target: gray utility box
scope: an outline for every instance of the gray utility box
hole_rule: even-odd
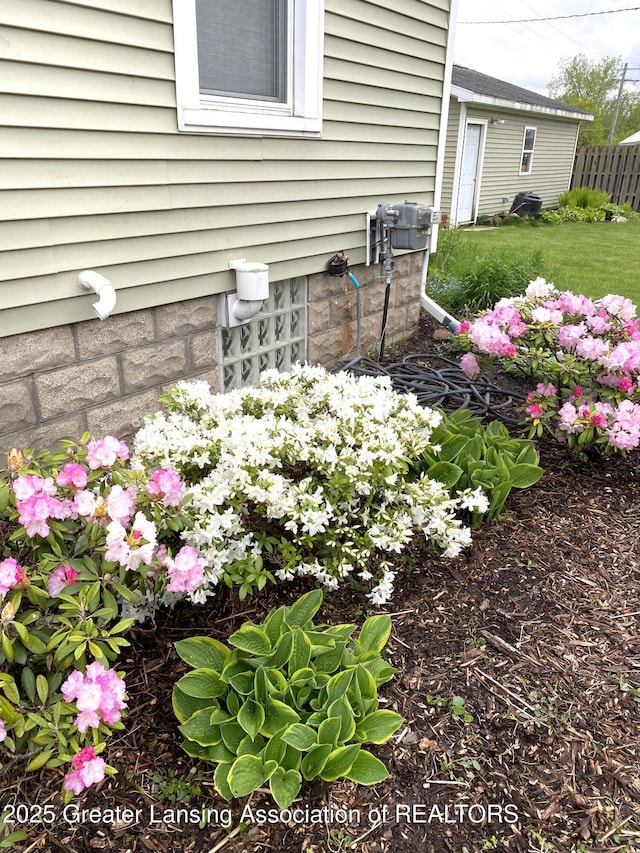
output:
[[[432,226],[440,222],[440,212],[431,207],[415,202],[406,202],[402,204],[386,205],[383,221],[390,227],[392,248],[414,250],[426,248],[428,238]]]

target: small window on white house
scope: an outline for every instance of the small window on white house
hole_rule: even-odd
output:
[[[322,96],[324,0],[173,0],[175,61],[178,126],[182,131],[283,136],[320,136],[322,124]]]
[[[532,173],[532,165],[537,131],[536,127],[526,127],[524,133],[521,161],[520,170],[520,175],[527,175]]]

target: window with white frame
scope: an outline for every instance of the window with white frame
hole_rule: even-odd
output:
[[[537,128],[529,126],[525,127],[523,141],[520,169],[520,175],[527,175],[532,173],[533,156],[535,147]]]
[[[178,126],[180,131],[285,136],[320,136],[322,125],[322,84],[324,17],[324,0],[173,0],[173,16]]]

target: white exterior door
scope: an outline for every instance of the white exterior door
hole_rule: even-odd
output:
[[[479,168],[483,128],[482,124],[468,123],[465,131],[460,178],[457,217],[457,221],[462,223],[474,221],[476,212],[477,191],[479,180]]]

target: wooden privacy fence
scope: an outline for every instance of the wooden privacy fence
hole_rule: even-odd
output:
[[[586,186],[610,193],[612,202],[619,204],[628,202],[634,211],[640,211],[640,145],[622,145],[624,146],[581,147],[577,149],[572,178],[571,187]]]

